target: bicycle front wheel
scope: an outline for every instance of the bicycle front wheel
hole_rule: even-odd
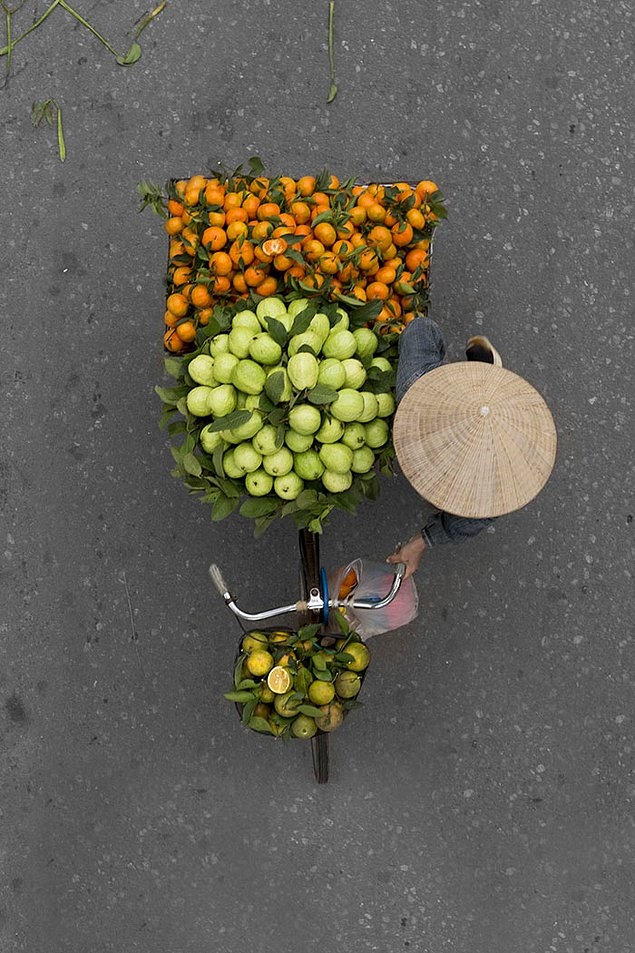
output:
[[[300,567],[300,579],[301,597],[305,602],[309,597],[312,589],[320,589],[321,582],[320,575],[319,535],[302,528],[299,533]],[[329,735],[325,732],[320,731],[311,738],[311,749],[314,775],[317,783],[327,783],[329,778]],[[300,625],[322,622],[320,611],[307,610],[298,614]]]

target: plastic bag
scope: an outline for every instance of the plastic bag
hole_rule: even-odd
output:
[[[343,603],[345,617],[349,624],[365,640],[371,636],[395,630],[407,624],[417,616],[418,608],[418,595],[413,577],[403,580],[396,596],[388,605],[377,609],[356,609],[347,603],[356,598],[382,600],[389,593],[394,577],[394,568],[385,562],[379,563],[359,558],[327,574],[329,593]]]

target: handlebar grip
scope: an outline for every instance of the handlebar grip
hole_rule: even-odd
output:
[[[209,567],[209,574],[220,595],[223,596],[229,591],[227,585],[224,580],[218,565],[213,563]]]

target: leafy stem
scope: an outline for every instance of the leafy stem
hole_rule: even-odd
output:
[[[50,99],[32,105],[32,120],[35,126],[39,126],[44,119],[50,126],[53,122],[53,113],[55,110],[56,116],[56,125],[59,157],[62,162],[66,159],[66,150],[62,119],[62,112],[61,108],[55,99]]]
[[[334,60],[333,43],[333,26],[334,16],[335,0],[329,0],[328,40],[328,45],[330,69],[330,88],[327,103],[332,102],[337,94],[337,86],[335,82]]]
[[[163,0],[159,5],[140,21],[134,33],[134,40],[126,53],[120,54],[98,30],[80,13],[65,0],[54,0],[39,18],[34,21],[26,30],[14,39],[11,30],[11,16],[22,4],[12,8],[4,2],[0,2],[5,12],[7,44],[0,49],[0,56],[7,55],[9,65],[12,52],[18,44],[43,23],[56,7],[61,7],[99,40],[102,44],[115,58],[118,64],[123,66],[132,65],[141,57],[141,48],[137,40],[140,35],[153,19],[161,13],[167,4],[167,0]]]

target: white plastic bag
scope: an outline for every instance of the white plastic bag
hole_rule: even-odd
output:
[[[383,599],[389,593],[394,577],[394,568],[386,562],[379,563],[359,558],[327,574],[327,580],[330,595],[341,600],[345,610],[344,614],[349,624],[365,640],[371,636],[395,630],[407,624],[417,616],[418,608],[418,595],[413,577],[403,580],[396,596],[388,605],[377,609],[354,609],[348,603],[354,599]]]

